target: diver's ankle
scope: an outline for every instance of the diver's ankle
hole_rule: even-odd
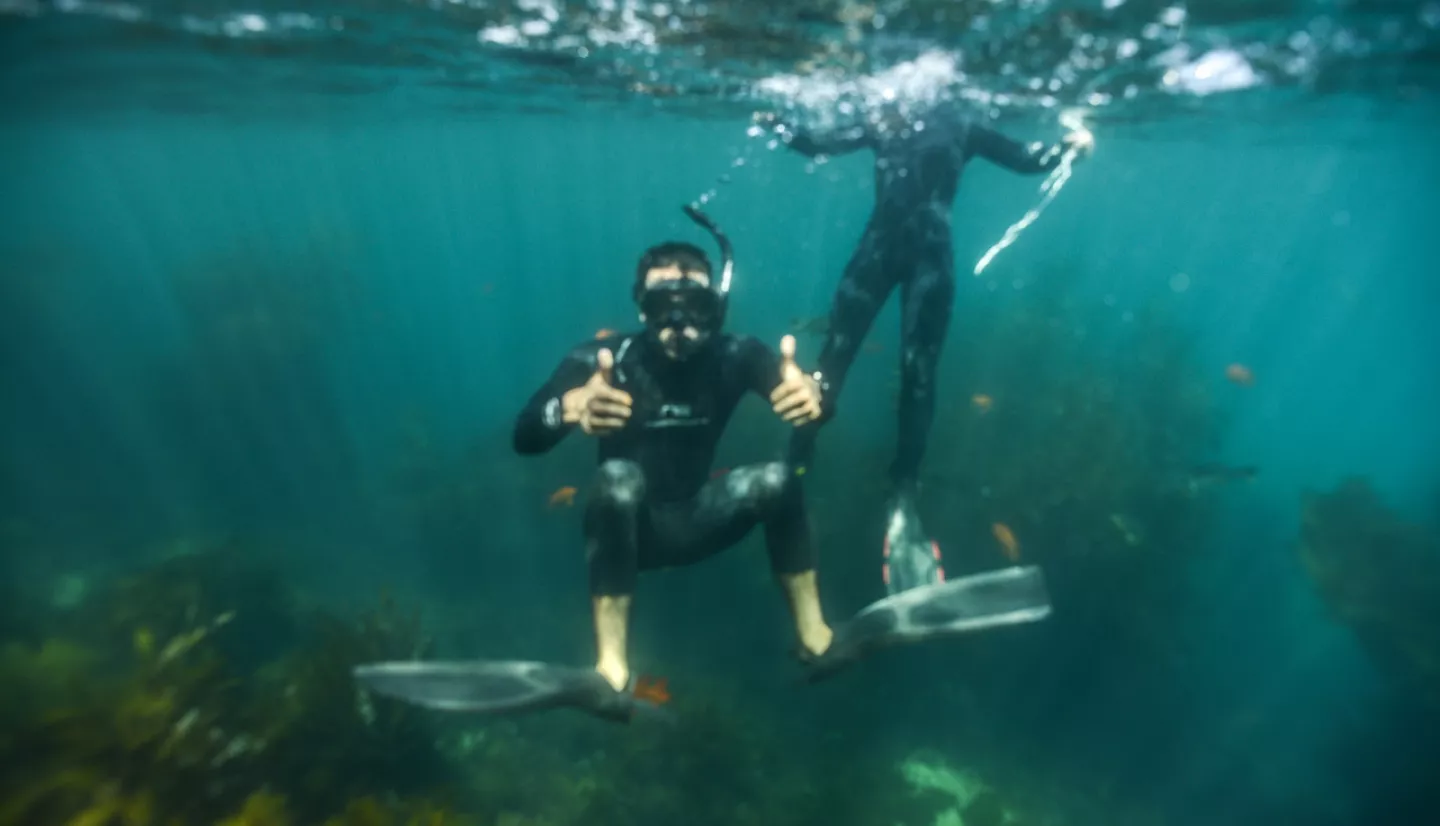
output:
[[[824,654],[833,640],[833,631],[828,625],[823,623],[800,630],[800,644],[811,654],[817,656]]]
[[[627,664],[616,660],[602,659],[595,667],[596,671],[609,682],[616,691],[624,691],[629,684],[629,672]]]

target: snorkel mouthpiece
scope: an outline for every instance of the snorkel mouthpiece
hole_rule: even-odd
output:
[[[678,279],[657,284],[647,289],[641,298],[641,308],[650,330],[667,354],[676,359],[685,359],[697,352],[720,327],[723,312],[721,301],[713,290],[689,279]]]

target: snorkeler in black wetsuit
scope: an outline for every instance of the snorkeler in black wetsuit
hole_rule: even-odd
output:
[[[1068,147],[1088,150],[1088,136],[1076,133],[1055,146],[1022,145],[964,115],[955,104],[943,104],[918,116],[823,133],[780,126],[790,148],[807,156],[837,155],[867,148],[875,153],[875,206],[862,237],[843,274],[834,299],[826,342],[818,360],[827,398],[824,420],[796,432],[791,444],[791,463],[804,470],[811,462],[818,428],[831,417],[852,363],[879,310],[897,284],[901,290],[902,347],[898,450],[890,471],[895,489],[885,543],[887,585],[892,593],[943,579],[938,546],[926,536],[916,515],[914,501],[920,466],[935,410],[935,375],[950,321],[955,284],[950,215],[963,168],[975,156],[1021,174],[1040,174],[1056,168]]]
[[[709,478],[717,443],[736,405],[748,391],[768,397],[778,415],[797,426],[817,419],[821,412],[820,384],[795,366],[793,337],[785,337],[779,358],[759,340],[721,332],[730,266],[718,288],[711,288],[711,265],[703,252],[692,245],[672,242],[650,248],[639,261],[634,290],[645,332],[575,347],[520,413],[514,436],[514,447],[521,455],[548,452],[576,427],[598,437],[600,467],[586,503],[584,529],[599,656],[596,668],[618,690],[630,680],[625,648],[627,614],[639,571],[692,564],[737,543],[755,526],[763,525],[772,569],[786,592],[803,650],[815,655],[827,648],[832,633],[822,618],[815,582],[815,560],[799,479],[781,462],[737,468],[716,479]]]

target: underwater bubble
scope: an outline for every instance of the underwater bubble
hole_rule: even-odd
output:
[[[1182,293],[1188,290],[1191,282],[1188,274],[1182,272],[1176,274],[1170,278],[1169,285],[1172,290],[1177,293]]]
[[[493,26],[477,31],[477,42],[498,45],[513,46],[521,43],[522,39],[519,31],[514,26]]]
[[[1160,17],[1160,22],[1168,26],[1177,27],[1181,25],[1185,22],[1187,15],[1186,9],[1180,6],[1174,6],[1165,10]]]

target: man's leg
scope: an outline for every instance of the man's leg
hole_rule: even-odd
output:
[[[952,253],[948,241],[937,249],[932,249],[911,278],[902,285],[902,336],[901,389],[899,403],[898,450],[890,472],[899,491],[914,491],[934,416],[936,403],[936,372],[951,318],[955,289]]]
[[[823,618],[816,582],[816,556],[811,541],[803,491],[800,481],[785,463],[775,462],[738,468],[704,485],[684,523],[657,518],[655,523],[660,546],[671,559],[691,563],[737,543],[758,523],[763,525],[771,566],[789,605],[800,642],[809,653],[819,655],[829,646],[833,634]]]
[[[637,579],[640,517],[645,498],[645,481],[643,472],[637,463],[623,460],[607,460],[598,469],[593,489],[587,499],[584,520],[584,531],[597,645],[597,670],[618,690],[623,690],[630,681],[626,648],[629,609]]]
[[[884,253],[883,239],[866,234],[848,263],[835,294],[826,341],[817,361],[818,368],[828,386],[823,402],[827,419],[831,416],[850,369],[871,326],[897,280],[897,274]],[[790,463],[797,468],[807,468],[812,461],[815,442],[823,420],[797,429],[793,434],[790,447]]]
[[[936,400],[936,373],[951,314],[955,286],[949,244],[936,241],[911,278],[902,284],[902,351],[897,452],[890,473],[896,490],[889,504],[882,575],[888,591],[893,594],[943,580],[939,546],[926,533],[917,512],[916,499],[919,472],[934,415]]]

